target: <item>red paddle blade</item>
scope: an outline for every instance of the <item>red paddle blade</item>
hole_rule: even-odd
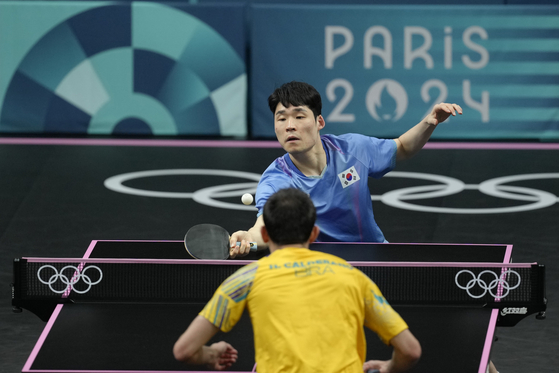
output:
[[[229,242],[229,234],[225,229],[217,225],[211,224],[199,224],[189,229],[184,238],[184,243],[187,251],[194,259],[227,259],[229,256],[230,243]]]

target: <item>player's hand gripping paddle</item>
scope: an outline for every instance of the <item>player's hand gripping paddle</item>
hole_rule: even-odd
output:
[[[185,247],[188,253],[195,259],[210,259],[219,260],[228,259],[230,254],[230,235],[225,229],[217,225],[211,224],[199,224],[190,228],[186,234],[184,240]],[[250,243],[250,251],[256,251],[257,247],[256,243]]]

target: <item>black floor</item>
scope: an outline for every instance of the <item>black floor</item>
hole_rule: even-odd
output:
[[[92,240],[138,239],[181,240],[189,226],[204,222],[220,224],[230,231],[248,228],[254,222],[255,212],[241,209],[240,196],[251,188],[244,186],[226,188],[228,184],[246,184],[254,181],[236,173],[231,176],[215,175],[209,170],[224,170],[260,174],[274,158],[284,153],[280,148],[180,146],[172,147],[130,146],[28,145],[4,144],[0,146],[0,281],[1,285],[0,322],[0,372],[20,372],[45,324],[29,312],[11,313],[10,288],[13,258],[25,256],[81,257]],[[425,149],[415,158],[397,166],[396,171],[440,175],[464,182],[468,187],[460,193],[441,197],[413,199],[419,191],[400,193],[400,203],[406,209],[374,200],[375,215],[388,240],[392,242],[492,243],[514,245],[513,262],[537,262],[547,265],[548,318],[542,322],[531,316],[512,328],[498,328],[492,357],[500,373],[555,372],[559,363],[559,322],[556,315],[559,286],[559,148],[555,150],[460,149]],[[104,181],[113,176],[132,172],[170,169],[193,170],[190,175],[173,175],[139,178],[125,182],[126,186],[145,190],[205,195],[224,205],[218,207],[196,202],[191,198],[165,198],[124,194],[105,188]],[[371,183],[373,196],[404,188],[437,185],[441,182],[412,178],[407,174],[394,175]],[[495,178],[531,174],[527,180],[518,177],[489,189],[508,197],[487,196],[473,187]],[[524,211],[506,212],[516,206],[525,206]],[[451,209],[466,209],[453,214]]]

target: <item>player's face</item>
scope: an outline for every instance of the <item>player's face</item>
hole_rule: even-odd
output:
[[[291,154],[296,154],[306,152],[312,149],[317,145],[321,146],[319,131],[323,128],[325,124],[323,119],[320,115],[315,119],[312,110],[306,106],[293,106],[285,107],[280,102],[276,108],[274,119],[275,131],[278,140],[285,151]]]

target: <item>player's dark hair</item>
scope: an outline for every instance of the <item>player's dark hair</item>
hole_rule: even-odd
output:
[[[322,106],[321,97],[318,91],[310,84],[302,82],[293,81],[284,84],[278,88],[269,96],[268,101],[270,109],[274,115],[279,102],[285,107],[294,106],[306,106],[311,109],[316,119],[321,113]]]
[[[306,243],[310,236],[316,220],[316,210],[314,204],[307,194],[295,188],[282,189],[272,195],[267,201],[264,207],[263,214],[264,223],[269,236],[272,241],[279,245],[299,244]]]

